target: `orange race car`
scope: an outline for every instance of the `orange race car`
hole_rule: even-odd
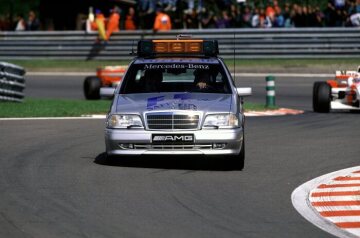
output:
[[[106,67],[101,67],[97,68],[97,71],[96,76],[89,76],[85,78],[84,84],[83,86],[85,98],[91,100],[100,99],[100,88],[109,87],[115,87],[120,83],[127,68],[127,66],[104,66]]]

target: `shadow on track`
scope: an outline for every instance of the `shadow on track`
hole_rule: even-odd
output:
[[[109,161],[105,152],[100,154],[95,158],[94,163],[102,165],[111,166],[142,168],[170,169],[179,170],[192,170],[215,171],[232,171],[236,170],[232,165],[231,161],[225,159],[221,157],[190,156],[169,155],[159,156],[120,156],[112,158]]]

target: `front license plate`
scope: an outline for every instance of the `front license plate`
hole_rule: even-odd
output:
[[[171,144],[176,143],[193,143],[194,141],[194,135],[192,134],[153,134],[152,137],[152,142],[155,143],[167,143]]]

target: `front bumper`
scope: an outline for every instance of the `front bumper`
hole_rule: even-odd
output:
[[[151,131],[135,129],[105,129],[105,137],[106,151],[108,155],[162,155],[166,154],[189,155],[221,155],[238,154],[240,153],[243,139],[243,128],[236,128],[234,129],[211,129],[188,131]],[[174,134],[178,135],[185,134],[194,134],[194,143],[188,144],[177,143],[173,144],[164,143],[162,144],[155,144],[151,142],[152,134]]]

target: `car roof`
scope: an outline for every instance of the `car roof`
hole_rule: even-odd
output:
[[[219,59],[215,57],[198,58],[182,57],[157,57],[155,58],[137,58],[135,59],[134,64],[138,64],[155,63],[198,63],[215,64],[219,64]]]

